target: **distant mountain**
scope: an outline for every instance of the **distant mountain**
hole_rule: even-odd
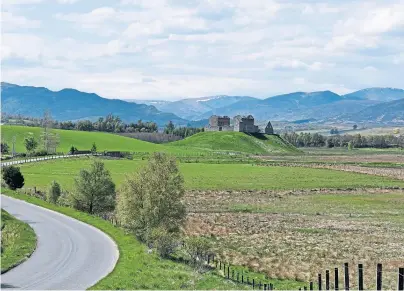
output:
[[[384,102],[396,100],[404,98],[404,90],[400,89],[392,88],[368,88],[366,89],[361,90],[342,96],[345,98],[351,98],[349,99],[355,98],[358,100],[374,100]]]
[[[144,104],[153,106],[160,110],[159,107],[171,102],[172,101],[160,100],[146,100],[130,99],[126,99],[122,101],[124,101],[141,104]]]
[[[170,120],[177,124],[186,125],[187,121],[171,113],[165,113],[158,110],[153,106],[128,102],[120,100],[102,98],[96,94],[83,92],[73,89],[65,89],[58,91],[52,91],[46,88],[40,87],[22,86],[1,82],[1,108],[2,112],[12,114],[18,114],[35,117],[43,116],[44,111],[49,109],[56,120],[70,120],[89,119],[94,120],[100,117],[103,117],[109,114],[119,115],[124,122],[135,122],[140,119],[144,121],[153,121],[160,125],[164,125]]]
[[[342,96],[330,91],[308,92],[297,92],[270,97],[263,100],[256,99],[245,102],[239,102],[207,112],[197,117],[200,118],[208,118],[211,114],[234,116],[238,114],[246,115],[251,113],[257,120],[267,120],[288,121],[314,118],[320,120],[338,119],[342,116],[358,112],[370,106],[383,102],[383,100],[389,101],[392,99],[397,98],[403,94],[404,90],[387,88],[372,88],[355,92]]]
[[[341,116],[342,119],[348,121],[360,122],[389,123],[393,122],[396,123],[404,123],[404,98],[401,99],[383,103],[380,103],[376,105],[370,106],[360,111],[353,114]]]
[[[146,104],[154,105],[158,109],[164,112],[168,112],[173,113],[185,119],[190,119],[194,120],[203,119],[198,117],[203,114],[214,109],[227,106],[239,102],[248,102],[252,100],[259,100],[253,97],[243,96],[233,96],[219,95],[217,96],[211,96],[205,97],[184,99],[177,101],[171,102],[167,102],[155,101],[155,103],[152,103],[148,100]],[[138,103],[144,103],[140,100],[137,100]]]

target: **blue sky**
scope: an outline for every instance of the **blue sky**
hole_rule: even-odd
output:
[[[1,56],[3,81],[26,85],[44,86],[56,90],[68,87],[95,93],[107,98],[156,99],[175,100],[181,98],[223,94],[232,95],[247,95],[261,98],[294,91],[332,90],[338,93],[345,93],[368,87],[404,87],[404,0],[357,1],[353,0],[308,0],[304,1],[286,0],[282,1],[262,0],[110,0],[2,0],[1,16],[2,34]]]

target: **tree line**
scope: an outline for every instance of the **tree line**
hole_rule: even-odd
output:
[[[397,147],[404,148],[404,135],[375,135],[363,136],[359,134],[353,135],[339,135],[325,136],[318,133],[310,134],[312,133],[302,133],[298,134],[295,132],[290,133],[283,133],[282,138],[297,147],[326,147],[331,148],[336,147],[359,148],[386,148]]]
[[[83,120],[74,122],[72,121],[60,121],[54,120],[48,121],[49,127],[59,129],[68,130],[91,131],[95,131],[117,133],[157,133],[159,128],[155,122],[145,122],[139,119],[136,123],[134,122],[126,123],[122,121],[120,117],[110,114],[105,117],[100,117],[97,121]],[[2,114],[3,122],[5,123],[22,124],[22,125],[39,127],[43,125],[45,119],[41,118],[36,118],[19,115]],[[187,127],[176,127],[170,120],[164,127],[163,133],[177,136],[184,138],[203,131],[203,128]],[[149,138],[145,138],[151,141],[157,140],[161,142],[162,139],[160,135],[157,139]]]

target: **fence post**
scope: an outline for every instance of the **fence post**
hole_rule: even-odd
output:
[[[227,270],[227,278],[230,279],[230,268],[228,265]]]
[[[345,290],[348,291],[349,289],[349,268],[348,263],[345,263],[344,266],[344,276]]]
[[[307,287],[305,286],[303,287],[304,291],[308,290],[307,289]]]
[[[253,289],[255,289],[255,279],[253,279],[252,284]]]
[[[243,284],[244,282],[244,274],[242,272],[241,281]]]
[[[273,284],[271,283],[268,285],[270,286],[270,290],[273,290],[274,288]]]
[[[358,264],[358,289],[359,291],[363,291],[364,290],[363,281],[363,264]]]
[[[209,266],[210,262],[210,256],[208,253],[207,258],[207,263]]]
[[[239,282],[239,272],[237,272],[237,282]]]
[[[325,289],[328,290],[329,290],[330,286],[329,282],[330,284],[330,281],[329,270],[326,270],[325,286]]]
[[[400,291],[403,291],[404,289],[404,268],[399,268],[398,281],[398,288],[396,288]]]
[[[382,264],[377,264],[377,289],[378,291],[382,290]]]
[[[335,290],[339,290],[339,281],[338,274],[339,276],[338,272],[338,268],[335,268],[334,273],[334,288]]]
[[[318,290],[322,290],[322,275],[320,274],[318,274]]]
[[[313,284],[312,280],[309,284],[310,291],[311,290],[313,290]]]
[[[234,281],[234,270],[232,270],[232,278]]]
[[[219,268],[221,271],[221,261],[219,261]]]

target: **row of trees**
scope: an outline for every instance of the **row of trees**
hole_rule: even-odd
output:
[[[182,230],[185,222],[186,210],[183,200],[184,192],[184,180],[179,170],[175,159],[162,153],[155,153],[150,159],[147,165],[138,172],[127,176],[119,189],[115,186],[110,173],[105,167],[103,162],[96,160],[92,163],[89,169],[82,169],[75,179],[73,191],[69,192],[62,189],[59,183],[53,181],[45,196],[48,202],[70,207],[93,215],[115,215],[120,222],[121,226],[134,235],[141,241],[154,248],[161,257],[169,257],[178,248],[182,246],[183,238]],[[208,242],[202,238],[187,239],[185,250],[190,256],[189,260],[195,263],[199,255],[208,248]],[[24,179],[18,167],[9,166],[3,172],[3,178],[9,188],[14,189],[23,187]]]
[[[297,147],[343,147],[366,148],[375,148],[404,147],[404,136],[385,135],[363,136],[359,134],[353,135],[342,135],[324,136],[318,133],[310,134],[312,133],[302,133],[298,134],[294,132],[290,133],[286,133],[282,134],[282,138],[286,140],[292,144]]]

